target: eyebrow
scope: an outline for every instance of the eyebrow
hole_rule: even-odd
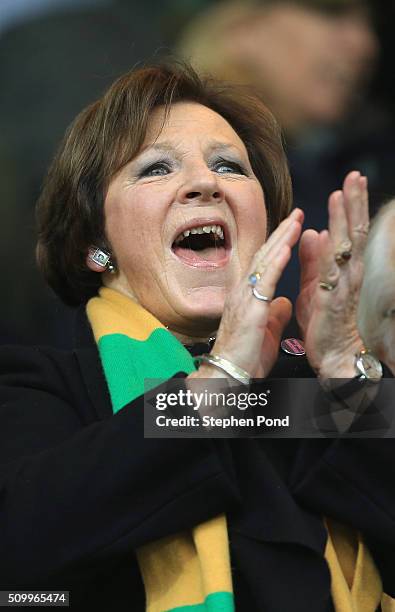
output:
[[[163,141],[159,143],[156,142],[141,149],[140,154],[150,150],[159,151],[171,152],[179,149],[178,145],[174,146],[175,145],[168,141]],[[211,139],[208,144],[208,151],[233,151],[239,153],[241,153],[237,147],[231,144],[222,142],[215,139]]]
[[[229,143],[225,143],[217,140],[216,139],[212,139],[209,143],[209,150],[230,151],[235,151],[239,153],[241,152],[238,147]]]

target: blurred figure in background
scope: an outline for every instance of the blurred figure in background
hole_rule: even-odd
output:
[[[198,15],[184,30],[178,45],[179,55],[191,61],[198,71],[253,86],[277,117],[284,131],[294,188],[295,204],[305,211],[307,225],[319,230],[326,226],[325,193],[339,188],[342,176],[354,167],[368,176],[371,196],[371,207],[374,212],[378,203],[395,191],[395,154],[393,145],[394,131],[391,118],[367,104],[365,93],[379,55],[379,42],[374,31],[369,4],[364,0],[248,0],[241,2],[222,2]],[[299,269],[295,254],[278,288],[293,299],[297,293]]]
[[[372,28],[365,0],[263,0],[256,2],[247,0],[242,2],[221,3],[207,11],[194,21],[184,33],[179,47],[183,56],[189,58],[199,71],[220,74],[223,78],[251,84],[274,110],[287,135],[295,137],[314,127],[333,123],[342,119],[359,95],[371,73],[378,51],[378,42]]]
[[[365,264],[364,278],[359,305],[358,322],[360,332],[366,346],[386,364],[395,376],[395,244],[394,240],[395,232],[395,198],[382,207],[374,220],[369,236],[364,258]]]

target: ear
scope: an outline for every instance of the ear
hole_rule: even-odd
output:
[[[96,247],[92,246],[89,249],[85,262],[87,266],[91,271],[101,273],[107,270],[107,263],[109,259],[109,255],[104,251]]]

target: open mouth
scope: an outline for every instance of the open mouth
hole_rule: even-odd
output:
[[[196,224],[184,230],[177,236],[172,245],[172,251],[180,260],[189,265],[196,267],[220,267],[226,265],[229,259],[230,246],[226,228],[220,224],[207,225],[205,224]]]

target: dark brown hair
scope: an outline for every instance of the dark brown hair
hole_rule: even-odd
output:
[[[37,256],[39,266],[49,284],[65,303],[76,305],[96,294],[101,282],[101,275],[89,270],[86,265],[86,258],[90,244],[109,248],[104,231],[104,202],[109,183],[116,173],[138,153],[144,140],[150,114],[156,106],[164,105],[168,112],[171,104],[184,100],[197,102],[217,112],[227,120],[245,143],[252,167],[264,190],[269,222],[269,231],[273,230],[290,211],[292,195],[290,179],[279,128],[273,116],[260,100],[245,89],[225,85],[210,79],[202,79],[189,67],[179,62],[143,68],[130,72],[119,78],[101,98],[80,113],[69,128],[50,168],[37,207],[38,235]]]

